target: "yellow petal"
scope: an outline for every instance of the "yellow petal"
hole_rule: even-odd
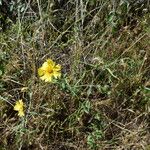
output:
[[[23,115],[24,117],[24,104],[22,100],[18,100],[15,105],[14,108],[14,110],[18,111],[18,116],[22,117]]]
[[[19,104],[23,106],[23,101],[21,100],[19,100]]]
[[[60,78],[61,77],[61,73],[59,72],[53,72],[53,76],[56,78]]]
[[[46,62],[44,62],[41,68],[43,71],[47,70],[49,68],[49,64]]]
[[[23,110],[20,110],[18,114],[18,116],[22,117],[23,116],[25,115]]]
[[[14,110],[18,111],[23,108],[23,104],[22,100],[18,100],[20,101],[17,101],[14,107]]]
[[[55,66],[55,62],[53,60],[49,59],[48,58],[46,62],[49,63],[47,64],[53,67]]]
[[[15,111],[17,111],[21,108],[20,107],[19,105],[15,105],[14,108]]]
[[[46,73],[41,77],[39,77],[43,80],[45,80],[45,82],[51,82],[52,80],[52,74]]]
[[[44,74],[44,70],[42,68],[42,67],[38,69],[38,75],[41,76]]]
[[[61,69],[61,65],[57,64],[59,65],[57,65],[52,69],[55,71],[60,71]]]
[[[47,82],[52,82],[52,76],[48,78],[44,81]]]

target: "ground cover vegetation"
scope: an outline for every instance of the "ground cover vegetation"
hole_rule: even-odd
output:
[[[150,62],[150,0],[61,0],[20,0],[16,1],[0,0],[0,136],[0,150],[85,150],[150,150]]]

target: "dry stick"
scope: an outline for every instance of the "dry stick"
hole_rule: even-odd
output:
[[[30,5],[31,0],[29,0],[24,11],[23,12],[21,20],[22,23],[24,19],[24,17],[25,15],[28,9],[28,8]]]
[[[14,105],[10,102],[9,101],[9,100],[1,96],[0,95],[0,100],[5,101],[11,105],[12,106]]]
[[[57,42],[67,31],[68,33],[68,31],[72,25],[69,27],[68,28],[68,29],[60,34],[54,42],[49,49],[51,49]],[[46,54],[41,58],[42,60],[46,58],[46,56],[47,56],[51,53],[48,53]]]
[[[144,34],[138,39],[136,40],[138,41],[136,41],[128,48],[117,58],[112,62],[108,65],[107,66],[107,67],[110,66],[119,60],[120,57],[121,59],[121,55],[122,56],[127,52],[138,42],[145,36],[148,35],[146,33]]]
[[[39,12],[40,16],[40,20],[42,21],[43,20],[42,15],[42,13],[39,0],[37,0]]]
[[[54,42],[49,49],[51,49],[63,35],[67,32],[68,32],[68,30],[77,22],[74,22],[74,23],[70,25],[67,29],[58,36],[55,41],[52,42]],[[91,11],[87,14],[85,14],[87,15],[83,17],[85,17],[89,15],[91,13],[100,8],[101,7],[97,7]],[[45,59],[50,53],[50,52],[46,54],[40,59]],[[81,17],[78,21],[78,22],[81,21]]]
[[[144,34],[138,39],[136,40],[138,41],[136,41],[128,48],[119,56],[121,56],[125,54],[127,52],[138,42],[146,35],[148,35],[146,33]]]

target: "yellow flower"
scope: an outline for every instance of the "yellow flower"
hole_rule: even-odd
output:
[[[22,117],[22,116],[26,115],[24,113],[24,104],[22,100],[18,100],[15,105],[14,108],[15,111],[18,111],[18,116]]]
[[[60,78],[61,74],[60,70],[61,72],[61,67],[58,63],[56,66],[55,62],[50,59],[47,59],[46,62],[43,63],[42,68],[41,66],[38,70],[38,75],[41,77],[39,78],[46,81],[44,82],[52,82],[53,78]]]

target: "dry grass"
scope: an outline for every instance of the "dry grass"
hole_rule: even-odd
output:
[[[0,103],[1,110],[0,115],[0,130],[1,134],[0,145],[1,150],[17,149],[22,150],[26,149],[39,150],[85,150],[89,149],[102,150],[149,150],[150,146],[149,136],[150,90],[150,65],[149,21],[149,13],[144,12],[142,17],[135,11],[130,18],[122,7],[127,5],[116,6],[108,1],[70,1],[58,4],[49,1],[42,2],[37,0],[32,2],[25,3],[25,7],[22,12],[18,11],[16,22],[11,23],[11,27],[0,33]],[[46,83],[39,79],[37,72],[38,69],[47,58],[51,58],[62,66],[62,77],[55,83]],[[22,99],[26,105],[25,109],[26,113],[25,117],[19,118],[13,108],[14,104],[18,99]],[[113,8],[120,16],[114,15]],[[143,9],[149,8],[145,4]],[[34,9],[37,5],[38,9]],[[131,11],[133,9],[127,8]]]

